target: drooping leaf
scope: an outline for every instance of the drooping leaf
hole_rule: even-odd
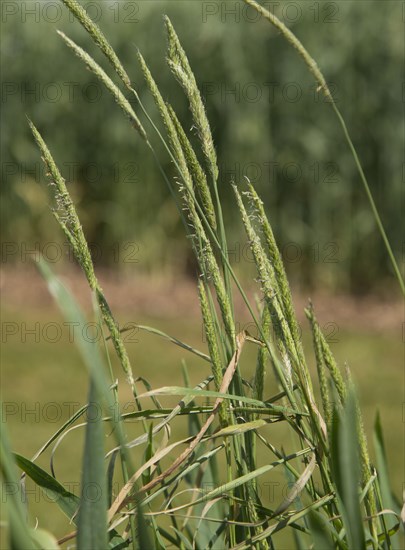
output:
[[[41,488],[52,501],[56,502],[61,509],[67,516],[71,520],[75,521],[74,517],[78,508],[80,500],[77,496],[67,490],[53,477],[37,465],[28,459],[18,454],[14,454],[16,464]]]

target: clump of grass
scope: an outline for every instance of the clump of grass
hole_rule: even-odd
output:
[[[313,337],[321,404],[317,404],[283,263],[262,201],[250,182],[234,182],[235,201],[257,270],[262,298],[260,312],[249,302],[227,256],[225,229],[217,187],[218,164],[210,127],[193,72],[172,23],[165,17],[168,40],[167,64],[186,94],[207,168],[202,167],[190,139],[171,106],[166,103],[141,53],[137,54],[140,66],[164,123],[166,136],[162,135],[141,102],[123,66],[97,25],[90,20],[76,0],[63,0],[109,60],[113,68],[150,123],[149,133],[125,96],[92,57],[64,35],[60,35],[92,72],[104,83],[160,165],[152,142],[161,140],[176,169],[175,182],[162,170],[163,179],[172,191],[198,263],[198,292],[209,355],[155,329],[142,327],[196,355],[210,369],[195,388],[176,386],[152,389],[145,381],[147,391],[139,396],[121,335],[95,274],[84,232],[64,181],[41,135],[30,121],[30,126],[54,184],[56,204],[55,216],[85,274],[95,298],[96,310],[108,329],[113,345],[131,386],[138,411],[119,415],[119,388],[106,382],[104,362],[109,364],[108,349],[80,344],[90,377],[89,402],[96,401],[107,410],[103,421],[113,423],[118,446],[108,453],[109,467],[103,467],[103,422],[87,422],[81,498],[64,491],[60,483],[35,464],[35,460],[79,418],[76,414],[44,445],[32,460],[14,457],[20,468],[46,491],[51,491],[60,507],[77,526],[59,540],[60,544],[76,537],[78,547],[141,548],[277,548],[275,534],[283,530],[292,531],[298,548],[392,548],[399,525],[398,509],[386,481],[379,483],[386,472],[380,427],[375,428],[380,461],[380,475],[371,464],[360,411],[351,380],[343,377],[316,319],[312,303],[306,311]],[[272,474],[281,471],[292,487],[286,497],[275,503],[264,503],[259,492],[259,477]],[[41,268],[55,297],[66,317],[84,319],[73,299],[44,264]],[[237,335],[232,295],[239,291],[259,332],[256,339],[243,330]],[[44,547],[23,524],[22,513],[14,498],[11,503],[10,534],[15,541],[19,531],[33,549]],[[294,35],[272,16],[267,16],[299,51],[326,94],[330,94],[322,74]],[[283,423],[295,448],[289,454],[271,438],[273,423]],[[257,361],[253,384],[244,375],[246,345],[257,346]],[[181,440],[171,440],[170,423],[184,415],[188,420],[189,436]],[[92,482],[102,487],[103,498],[93,508],[86,499],[85,484]],[[143,424],[144,434],[129,441],[124,431],[127,419]],[[117,456],[122,462],[124,482],[116,495],[111,490]],[[266,370],[269,364],[273,369],[278,387],[273,395],[266,397]],[[177,407],[164,409],[156,396],[181,396]],[[13,479],[11,453],[7,449],[6,479]],[[165,431],[162,444],[156,445],[156,434]],[[224,476],[217,466],[217,459],[226,465]],[[139,448],[145,446],[144,458],[139,465]],[[191,499],[177,499],[192,490]],[[244,0],[263,12],[253,0]],[[168,530],[165,518],[170,518],[172,528]],[[141,406],[148,397],[152,405]],[[204,491],[204,482],[214,487]]]

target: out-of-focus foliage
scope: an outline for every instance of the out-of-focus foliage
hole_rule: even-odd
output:
[[[262,197],[294,282],[306,286],[325,286],[360,292],[383,285],[390,276],[390,267],[349,151],[329,105],[316,92],[315,85],[300,58],[273,28],[238,1],[215,2],[153,1],[82,2],[104,30],[150,110],[154,110],[136,61],[136,47],[141,49],[160,86],[188,129],[191,119],[181,90],[164,65],[165,42],[161,14],[169,14],[185,46],[205,100],[219,156],[221,200],[226,207],[234,200],[229,183],[249,176]],[[109,70],[107,63],[79,25],[70,20],[61,2],[3,2],[2,23],[2,236],[7,245],[2,261],[20,261],[26,249],[63,241],[51,215],[42,165],[26,124],[27,113],[47,140],[76,201],[88,240],[95,245],[96,261],[124,266],[136,258],[139,269],[187,270],[189,253],[183,243],[183,228],[161,176],[145,146],[128,125],[108,94],[59,39],[55,29],[62,29]],[[363,1],[266,3],[295,32],[321,66],[352,133],[395,253],[401,253],[403,140],[402,117],[402,85],[400,74],[403,52],[402,4],[396,2]],[[242,236],[235,232],[229,247],[242,265],[250,261]]]

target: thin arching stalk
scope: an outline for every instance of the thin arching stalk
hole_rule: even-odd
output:
[[[242,0],[247,4],[251,6],[267,20],[279,30],[284,37],[296,50],[303,59],[307,66],[319,85],[319,90],[324,93],[334,112],[338,119],[346,140],[351,152],[374,217],[388,254],[395,274],[403,294],[405,297],[405,284],[390,243],[387,236],[380,216],[373,197],[371,190],[352,140],[343,117],[338,108],[324,76],[320,70],[316,62],[293,32],[272,13],[259,4],[254,0]]]

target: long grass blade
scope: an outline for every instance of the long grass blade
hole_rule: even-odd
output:
[[[79,548],[107,548],[107,485],[106,472],[104,466],[104,432],[100,414],[101,404],[95,383],[91,378],[89,396],[89,404],[95,408],[95,418],[88,417],[83,457],[83,470],[81,484],[81,497],[77,523],[78,527],[77,542]]]
[[[360,506],[360,496],[359,492],[360,480],[360,451],[358,441],[356,407],[353,395],[349,392],[343,412],[338,412],[335,407],[332,425],[332,440],[331,451],[333,471],[333,475],[341,505],[342,516],[349,542],[349,547],[361,550],[366,547],[362,516]]]

